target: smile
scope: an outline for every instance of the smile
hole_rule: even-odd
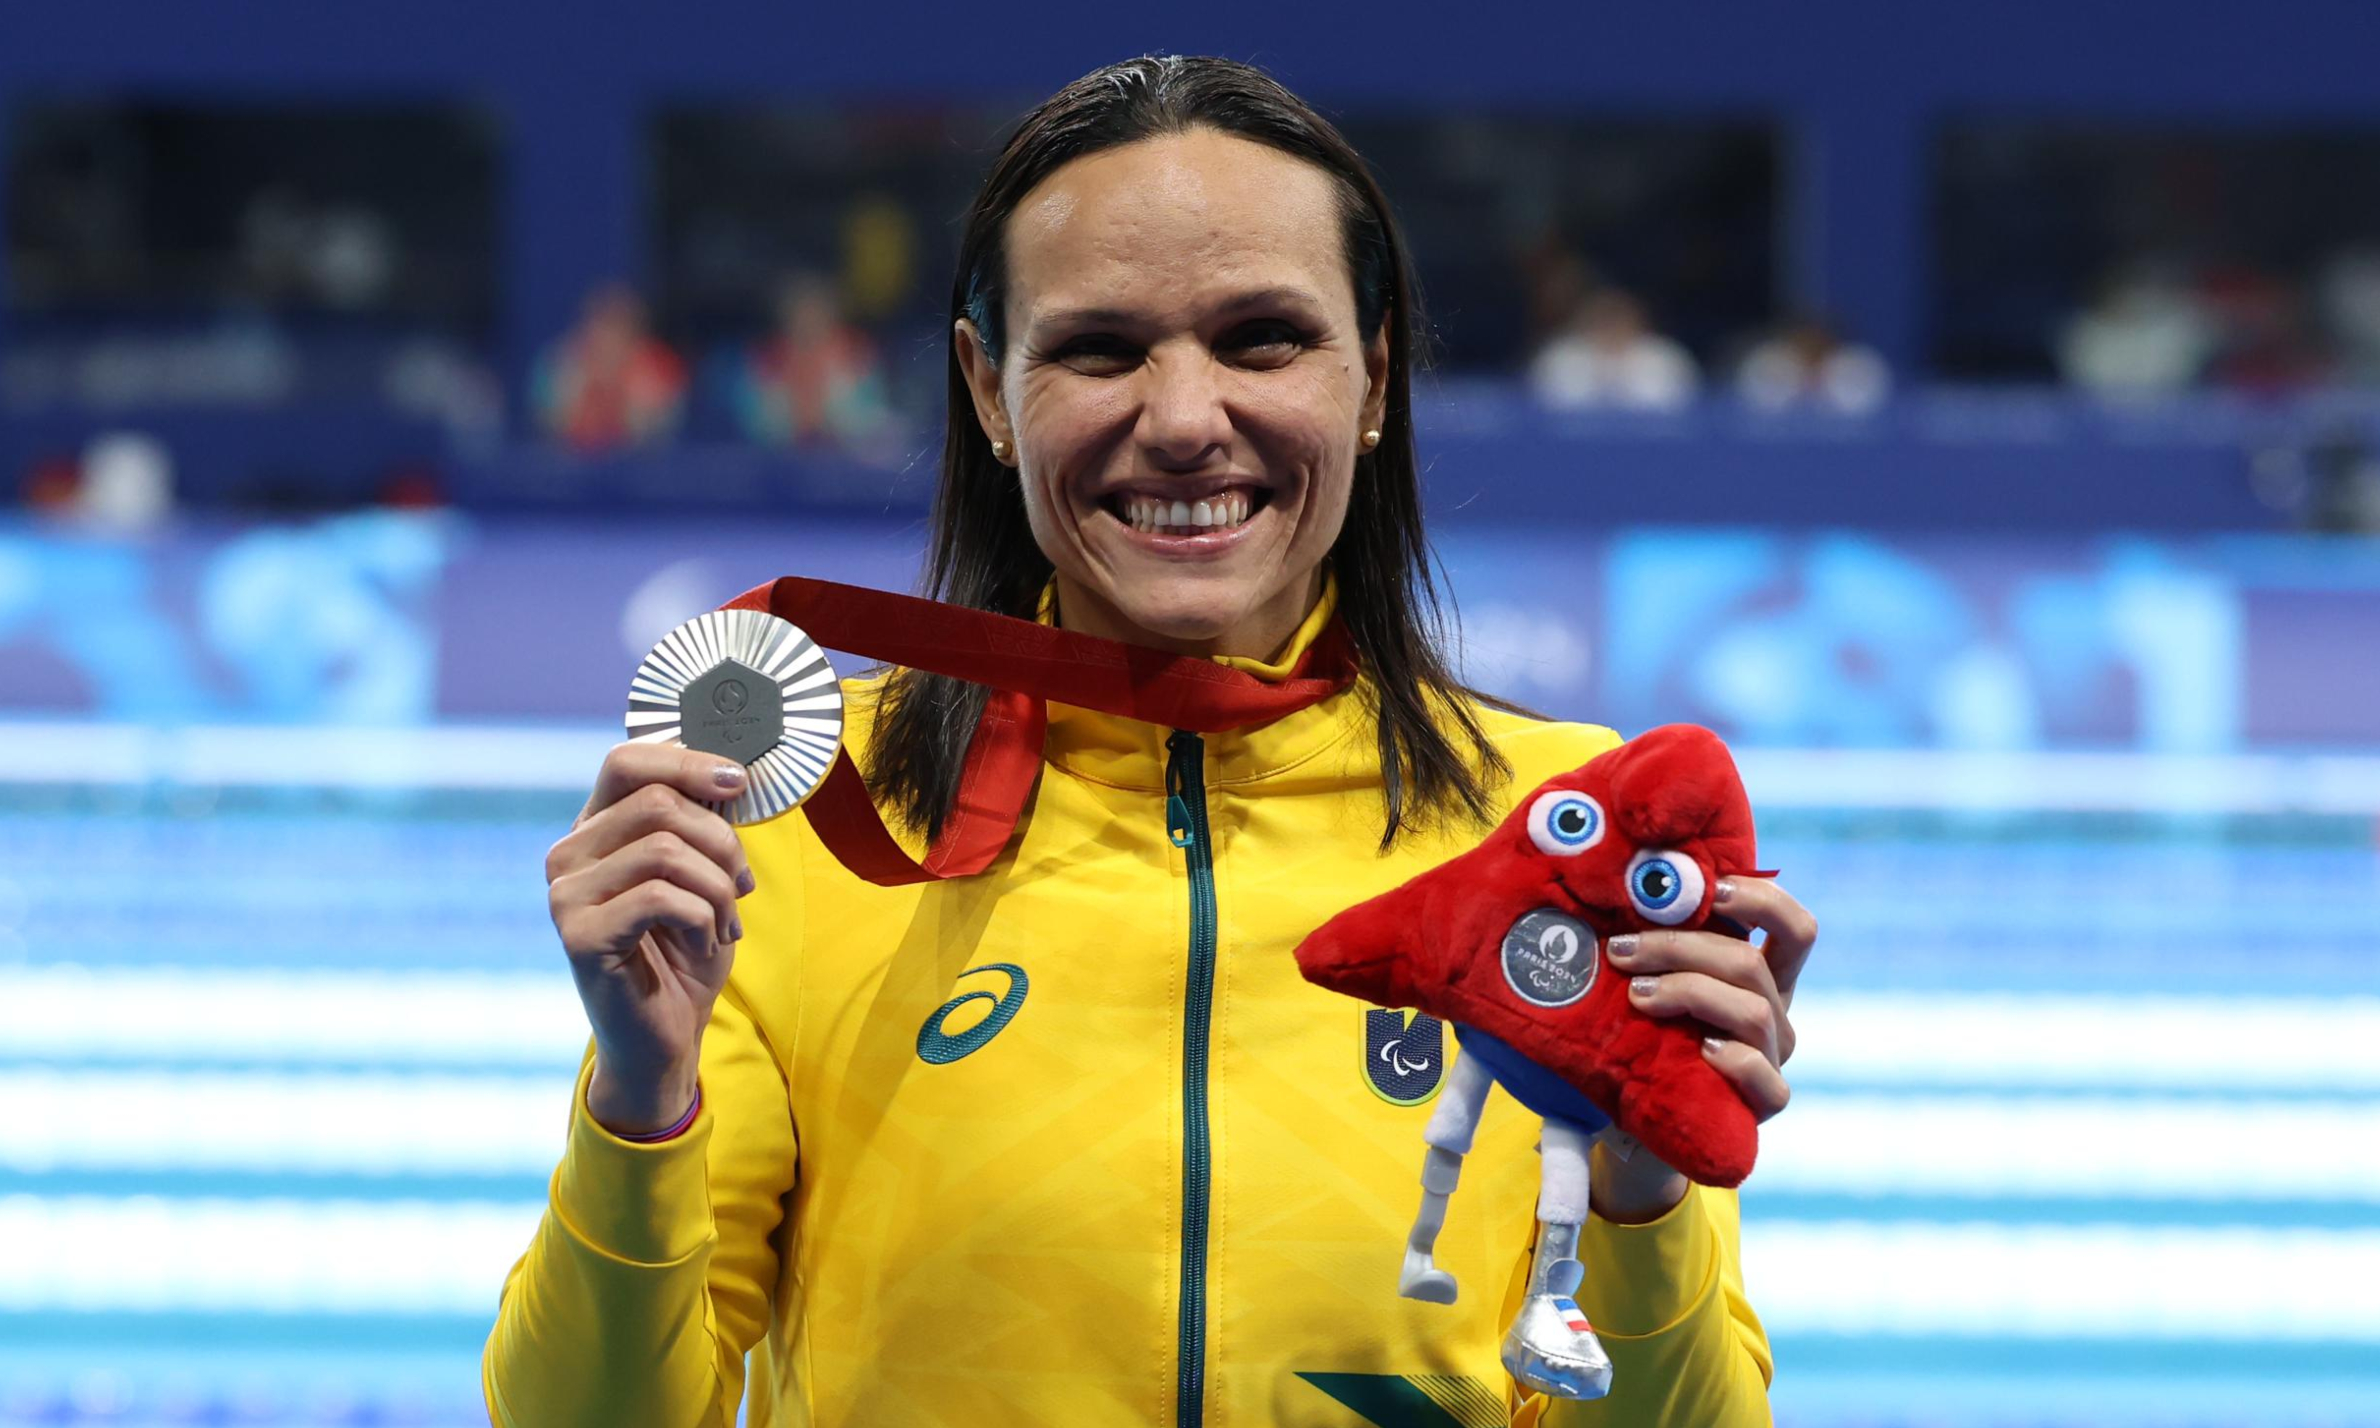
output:
[[[1224,533],[1240,528],[1268,503],[1270,492],[1257,488],[1235,487],[1195,501],[1172,499],[1130,491],[1116,492],[1105,503],[1106,509],[1119,520],[1142,534],[1166,536],[1194,536]]]

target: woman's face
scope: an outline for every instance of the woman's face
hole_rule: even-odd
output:
[[[1104,151],[1067,163],[1025,196],[1007,223],[1007,352],[994,368],[964,319],[955,337],[986,439],[1006,440],[1035,540],[1055,566],[1067,626],[1195,653],[1271,656],[1289,639],[1319,590],[1320,567],[1342,526],[1363,431],[1379,427],[1387,395],[1387,328],[1368,347],[1360,341],[1332,183],[1322,170],[1264,145],[1204,129]]]

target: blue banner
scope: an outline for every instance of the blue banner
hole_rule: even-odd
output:
[[[1695,529],[1581,530],[1464,526],[1439,542],[1459,608],[1462,664],[1471,682],[1554,715],[1635,729],[1678,719],[1707,723],[1747,746],[2000,750],[2102,748],[2184,753],[2380,745],[2380,547],[2316,538],[1971,538]],[[913,524],[869,521],[615,525],[368,512],[299,523],[195,526],[139,539],[21,524],[0,528],[0,711],[116,721],[408,725],[445,721],[610,719],[640,654],[673,624],[783,572],[895,588],[911,584],[919,532]]]

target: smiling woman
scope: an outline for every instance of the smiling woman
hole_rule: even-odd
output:
[[[1370,1008],[1304,981],[1291,949],[1336,912],[1457,854],[1529,790],[1619,742],[1610,729],[1537,720],[1459,684],[1441,652],[1408,405],[1416,302],[1403,243],[1368,168],[1325,119],[1249,65],[1173,56],[1115,64],[1066,87],[1013,132],[966,217],[950,307],[949,417],[925,586],[941,600],[1183,655],[1167,671],[1203,691],[1213,673],[1253,710],[1238,727],[1183,705],[1205,733],[1049,702],[1025,809],[976,872],[882,886],[844,869],[805,819],[730,828],[710,808],[742,787],[740,767],[653,743],[613,748],[578,823],[547,857],[551,906],[592,1030],[546,1218],[510,1277],[485,1360],[486,1396],[499,1425],[781,1422],[794,1424],[1765,1425],[1768,1343],[1742,1292],[1734,1192],[1694,1186],[1642,1148],[1622,1162],[1598,1148],[1576,1316],[1593,1315],[1615,1368],[1610,1398],[1554,1402],[1506,1373],[1498,1345],[1529,1280],[1538,1186],[1535,1121],[1489,1103],[1467,1160],[1466,1205],[1435,1240],[1437,1262],[1478,1287],[1461,1305],[1398,1298],[1396,1243],[1413,1200],[1409,1147],[1448,1071],[1440,1024]],[[1722,883],[1729,914],[1768,933],[1769,963],[1714,933],[1663,929],[1625,955],[1642,1011],[1717,1028],[1708,1059],[1760,1117],[1782,1108],[1793,974],[1815,936],[1800,905],[1764,881]],[[926,842],[986,804],[979,756],[1018,731],[1013,704],[967,682],[896,668],[844,684],[849,737],[875,799]],[[1592,838],[1576,817],[1548,814],[1546,837]]]

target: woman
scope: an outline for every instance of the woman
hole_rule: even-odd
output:
[[[1216,660],[1279,681],[1340,621],[1363,665],[1353,686],[1280,719],[1204,738],[1053,704],[1035,794],[1012,841],[981,875],[895,889],[845,874],[799,818],[733,831],[699,805],[734,789],[733,767],[681,749],[615,748],[576,827],[548,857],[553,911],[594,1031],[548,1213],[509,1281],[484,1363],[499,1424],[732,1424],[750,1367],[752,1424],[1766,1424],[1767,1343],[1740,1290],[1733,1195],[1695,1189],[1647,1155],[1597,1163],[1584,1300],[1617,1367],[1612,1398],[1586,1405],[1523,1399],[1497,1364],[1506,1298],[1520,1290],[1537,1185],[1529,1116],[1492,1106],[1437,1261],[1476,1288],[1454,1308],[1399,1299],[1394,1288],[1438,1047],[1397,1045],[1393,1073],[1371,1069],[1382,1016],[1301,982],[1289,949],[1325,917],[1461,850],[1534,784],[1616,742],[1609,730],[1528,720],[1462,691],[1434,646],[1407,395],[1413,296],[1403,245],[1363,164],[1328,124],[1258,70],[1216,59],[1133,59],[1071,84],[1021,124],[969,212],[954,285],[951,413],[927,584],[942,599]],[[1784,1106],[1790,987],[1814,934],[1807,913],[1771,884],[1742,880],[1723,906],[1767,934],[1766,956],[1717,935],[1648,934],[1627,962],[1647,1010],[1721,1028],[1708,1055],[1763,1116]],[[981,690],[904,670],[848,685],[851,731],[882,804],[923,843],[951,816]]]

